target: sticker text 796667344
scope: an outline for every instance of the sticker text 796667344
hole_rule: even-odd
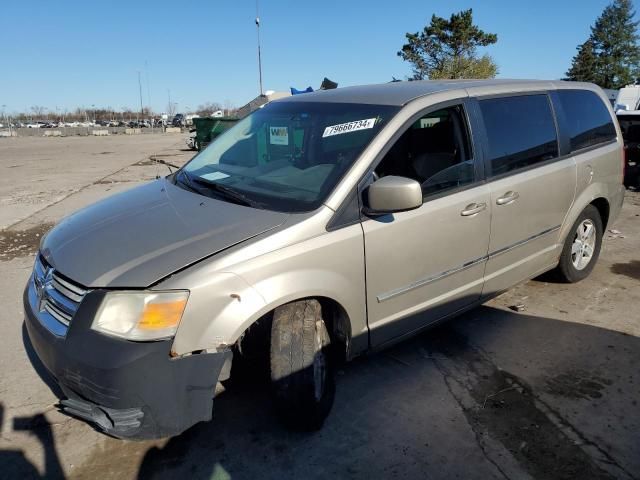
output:
[[[324,131],[322,137],[327,137],[366,129],[370,129],[374,127],[377,118],[369,118],[371,119],[366,119],[354,121],[336,125],[327,126]]]

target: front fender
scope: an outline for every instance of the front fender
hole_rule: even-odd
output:
[[[250,326],[263,316],[280,306],[299,299],[312,297],[316,298],[325,297],[334,300],[349,312],[344,306],[349,304],[349,300],[346,296],[352,286],[348,279],[330,271],[306,269],[301,271],[287,272],[263,280],[253,287],[236,274],[227,272],[216,274],[208,284],[192,290],[187,307],[173,343],[172,353],[182,355],[199,350],[222,350],[235,343],[246,330]]]
[[[199,284],[190,290],[189,300],[172,346],[172,354],[181,355],[200,350],[223,350],[236,341],[239,335],[237,331],[243,319],[254,318],[255,312],[264,310],[265,302],[260,294],[238,275],[227,272],[222,272],[208,277],[207,281]]]
[[[368,347],[368,330],[366,322],[363,237],[360,225],[354,225],[322,235],[246,260],[222,271],[212,272],[215,264],[186,271],[160,284],[158,288],[188,288],[191,292],[184,316],[175,338],[173,350],[178,355],[200,350],[210,350],[223,349],[236,342],[249,326],[261,317],[281,305],[304,298],[315,297],[325,297],[338,303],[344,310],[349,320],[353,339],[358,339],[353,349],[359,351]]]

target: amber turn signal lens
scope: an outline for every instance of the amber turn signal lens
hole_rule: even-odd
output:
[[[155,303],[148,303],[145,308],[138,323],[138,328],[144,330],[155,330],[176,327],[180,321],[186,305],[186,299],[171,302]]]

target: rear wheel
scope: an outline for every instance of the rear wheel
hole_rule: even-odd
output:
[[[557,271],[561,279],[569,283],[575,283],[587,277],[593,269],[600,253],[603,231],[602,221],[599,212],[593,205],[589,205],[583,211],[574,224],[565,242],[558,267]]]
[[[272,324],[270,361],[274,398],[277,412],[286,425],[297,430],[315,430],[321,427],[333,404],[335,389],[334,367],[332,357],[329,352],[330,338],[324,321],[322,317],[321,306],[317,300],[310,299],[290,303],[275,310]]]

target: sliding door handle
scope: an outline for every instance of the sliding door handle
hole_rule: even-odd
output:
[[[485,203],[473,203],[469,205],[463,210],[459,213],[463,216],[473,216],[487,209],[487,204]]]
[[[517,200],[519,196],[518,192],[508,191],[501,197],[500,197],[496,200],[496,204],[499,205],[507,205],[512,203]]]

